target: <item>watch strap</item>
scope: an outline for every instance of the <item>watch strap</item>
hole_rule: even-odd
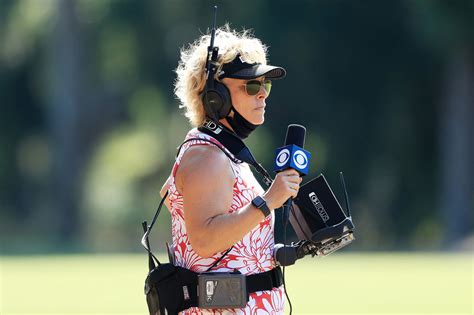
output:
[[[268,217],[270,214],[271,216],[271,211],[267,205],[267,204],[264,198],[260,196],[258,196],[252,200],[252,205],[256,207],[258,209],[263,213],[265,217]]]

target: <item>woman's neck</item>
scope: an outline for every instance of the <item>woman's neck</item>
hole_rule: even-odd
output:
[[[219,123],[220,123],[227,128],[232,131],[234,131],[232,127],[230,125],[225,118],[221,119],[220,118]]]

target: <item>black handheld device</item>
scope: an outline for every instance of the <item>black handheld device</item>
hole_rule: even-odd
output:
[[[340,178],[344,192],[344,196],[347,214],[344,211],[323,174],[321,174],[301,187],[293,207],[290,217],[290,222],[294,229],[300,240],[308,240],[318,248],[314,253],[319,256],[325,256],[351,243],[354,239],[353,233],[354,227],[352,219],[348,196],[345,184],[344,178],[341,171]]]
[[[322,173],[301,187],[297,196],[294,201],[289,220],[300,241],[289,245],[279,244],[275,244],[274,257],[277,263],[282,266],[294,265],[295,261],[309,255],[323,257],[328,255],[348,245],[355,239],[353,232],[355,228],[352,219],[348,195],[343,175],[341,171],[340,179],[344,192],[345,205],[347,213],[345,213]]]

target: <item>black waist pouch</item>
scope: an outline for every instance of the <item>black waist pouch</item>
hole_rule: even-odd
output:
[[[150,271],[145,281],[145,289],[146,299],[150,315],[162,315],[166,314],[173,315],[193,306],[197,306],[198,302],[196,298],[197,296],[197,273],[187,269],[168,263],[164,264],[162,263]]]

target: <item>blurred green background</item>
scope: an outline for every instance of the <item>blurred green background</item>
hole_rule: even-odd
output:
[[[404,253],[339,253],[325,258],[305,258],[285,270],[287,290],[293,307],[293,314],[472,314],[472,263],[467,255]],[[0,312],[2,315],[27,314],[146,314],[147,308],[143,291],[143,280],[146,263],[142,256],[135,255],[100,255],[36,256],[25,259],[14,257],[6,257],[3,263],[4,280]],[[289,307],[286,303],[285,314],[289,314]]]
[[[141,221],[151,218],[159,199],[159,189],[169,174],[175,153],[189,127],[173,94],[173,83],[180,49],[209,29],[213,16],[211,5],[218,4],[218,26],[229,22],[234,29],[253,28],[256,36],[269,46],[269,61],[288,70],[285,80],[275,82],[268,103],[266,121],[247,142],[266,169],[272,169],[273,150],[282,145],[288,123],[299,123],[307,127],[306,147],[313,155],[309,178],[323,172],[338,196],[342,196],[338,178],[338,171],[344,172],[351,200],[357,240],[345,250],[347,262],[343,267],[342,258],[329,258],[348,275],[353,265],[371,266],[378,252],[404,252],[403,264],[389,265],[389,269],[400,273],[405,267],[411,276],[448,258],[458,261],[456,269],[467,284],[453,285],[453,296],[462,297],[455,313],[472,311],[472,259],[474,236],[474,2],[467,0],[344,1],[340,0],[297,1],[71,0],[0,0],[0,239],[1,269],[0,314],[4,304],[9,312],[49,312],[44,308],[26,310],[13,307],[13,278],[23,274],[15,266],[25,264],[31,266],[50,258],[48,270],[56,270],[55,259],[71,259],[82,266],[83,256],[92,260],[90,272],[84,269],[82,281],[102,283],[107,280],[93,267],[109,261],[98,254],[143,254],[139,256],[119,256],[110,265],[126,260],[125,275],[138,274],[140,286],[146,259],[140,244]],[[163,211],[152,238],[152,246],[159,251],[170,237],[170,220],[167,211]],[[368,305],[363,293],[384,292],[374,285],[375,291],[359,287],[360,305]],[[410,312],[410,302],[401,301],[402,309],[390,308],[387,312]],[[308,258],[303,261],[306,269],[318,268],[318,262]],[[276,240],[282,242],[281,221],[277,220]],[[429,281],[421,281],[420,287],[433,291]],[[334,271],[334,282],[345,281]],[[437,252],[427,259],[421,252]],[[351,309],[342,307],[340,313],[351,313]],[[144,265],[136,264],[137,257],[142,257]],[[143,312],[126,308],[123,313]],[[392,261],[381,254],[380,261]],[[371,282],[370,267],[366,275]],[[412,309],[417,314],[424,308]]]

